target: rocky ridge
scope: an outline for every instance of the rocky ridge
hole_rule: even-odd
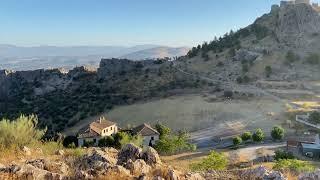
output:
[[[169,180],[189,180],[222,179],[246,179],[283,180],[287,179],[281,172],[267,170],[266,168],[261,166],[255,169],[227,171],[213,171],[197,173],[198,172],[181,172],[173,168],[162,163],[158,154],[154,149],[150,147],[144,150],[132,144],[128,144],[119,151],[112,148],[95,148],[89,149],[87,153],[80,157],[75,159],[71,159],[64,156],[63,161],[59,161],[47,158],[25,160],[24,162],[5,166],[0,164],[0,178],[9,177],[13,179],[61,180],[76,179],[137,179],[141,180],[148,179],[160,180],[164,179]]]

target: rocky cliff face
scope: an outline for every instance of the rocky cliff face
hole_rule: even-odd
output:
[[[320,18],[319,14],[311,5],[305,4],[297,4],[295,5],[291,5],[283,7],[282,6],[279,10],[276,31],[277,35],[281,41],[287,44],[293,44],[299,47],[308,44],[308,37],[320,33]]]

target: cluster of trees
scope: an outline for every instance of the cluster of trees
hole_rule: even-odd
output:
[[[276,162],[274,166],[273,165],[273,169],[278,170],[287,170],[295,172],[307,172],[312,171],[316,168],[308,162],[304,161],[298,160],[294,157],[293,153],[282,150],[278,150],[276,151],[275,152],[275,158]]]
[[[157,130],[160,134],[159,139],[156,144],[155,148],[159,153],[164,154],[173,154],[185,151],[193,151],[197,150],[195,145],[188,142],[189,135],[188,132],[184,131],[180,131],[176,134],[172,133],[170,128],[166,126],[161,124],[157,124],[156,127]]]
[[[309,119],[311,122],[319,124],[320,122],[320,112],[315,111],[311,113]]]
[[[243,133],[241,136],[237,136],[233,138],[233,142],[234,146],[238,146],[239,145],[243,142],[250,142],[248,141],[260,142],[264,140],[265,136],[264,132],[260,129],[257,129],[252,135],[252,133],[248,131]]]
[[[205,54],[209,51],[213,51],[215,53],[220,53],[224,51],[225,49],[229,49],[230,48],[229,52],[231,53],[234,52],[235,54],[235,49],[239,49],[241,46],[240,40],[239,39],[241,36],[241,30],[235,32],[231,30],[230,32],[225,34],[223,37],[218,37],[220,38],[215,37],[214,40],[208,43],[209,42],[205,42],[201,45],[196,46],[198,47],[194,47],[188,52],[187,56],[190,58],[197,56],[200,52],[202,52],[202,56],[206,58]]]
[[[187,56],[190,58],[197,56],[201,51],[202,53],[203,57],[207,57],[203,54],[205,54],[209,51],[213,51],[214,53],[218,53],[222,52],[227,49],[229,49],[228,53],[232,58],[235,54],[236,50],[241,48],[240,38],[244,38],[250,35],[250,34],[254,34],[255,35],[257,40],[260,40],[267,36],[270,32],[268,28],[265,27],[258,24],[254,24],[249,28],[247,28],[241,29],[235,32],[232,29],[230,32],[219,38],[215,37],[213,41],[209,42],[205,42],[201,45],[194,47],[188,52]]]
[[[265,139],[265,135],[262,129],[257,129],[252,135],[252,133],[248,131],[243,133],[241,136],[237,136],[233,138],[233,143],[235,147],[239,146],[241,143],[246,142],[252,141],[255,142],[261,142]],[[278,126],[274,126],[271,132],[271,137],[275,140],[280,140],[284,137],[285,131],[282,127]]]

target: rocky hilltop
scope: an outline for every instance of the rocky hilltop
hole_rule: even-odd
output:
[[[164,179],[169,180],[184,180],[239,179],[268,179],[283,180],[287,179],[283,174],[277,171],[271,171],[262,166],[254,169],[248,169],[229,171],[213,171],[197,173],[198,172],[182,172],[169,166],[162,162],[158,153],[154,149],[150,147],[144,150],[132,144],[127,144],[119,151],[112,148],[89,148],[84,154],[77,157],[72,156],[66,153],[62,150],[57,151],[55,158],[46,157],[38,158],[32,158],[31,156],[34,152],[30,149],[27,150],[28,154],[18,162],[6,165],[0,164],[0,179],[8,179],[6,178],[14,179],[61,180],[84,179],[108,179],[121,180],[125,179],[129,180],[133,179],[144,180],[151,179],[156,180],[160,180]],[[315,177],[317,174],[309,174],[304,177]],[[37,154],[41,157],[41,149],[37,149]]]

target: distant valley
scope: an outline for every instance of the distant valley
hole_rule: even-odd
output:
[[[49,69],[54,68],[60,68],[71,69],[77,66],[90,65],[88,66],[98,67],[99,63],[102,58],[118,58],[118,57],[135,60],[155,59],[160,58],[181,56],[186,55],[189,49],[188,47],[180,47],[176,48],[157,45],[139,45],[130,47],[122,46],[65,46],[67,47],[48,46],[24,47],[9,45],[0,45],[0,69],[21,70]]]

